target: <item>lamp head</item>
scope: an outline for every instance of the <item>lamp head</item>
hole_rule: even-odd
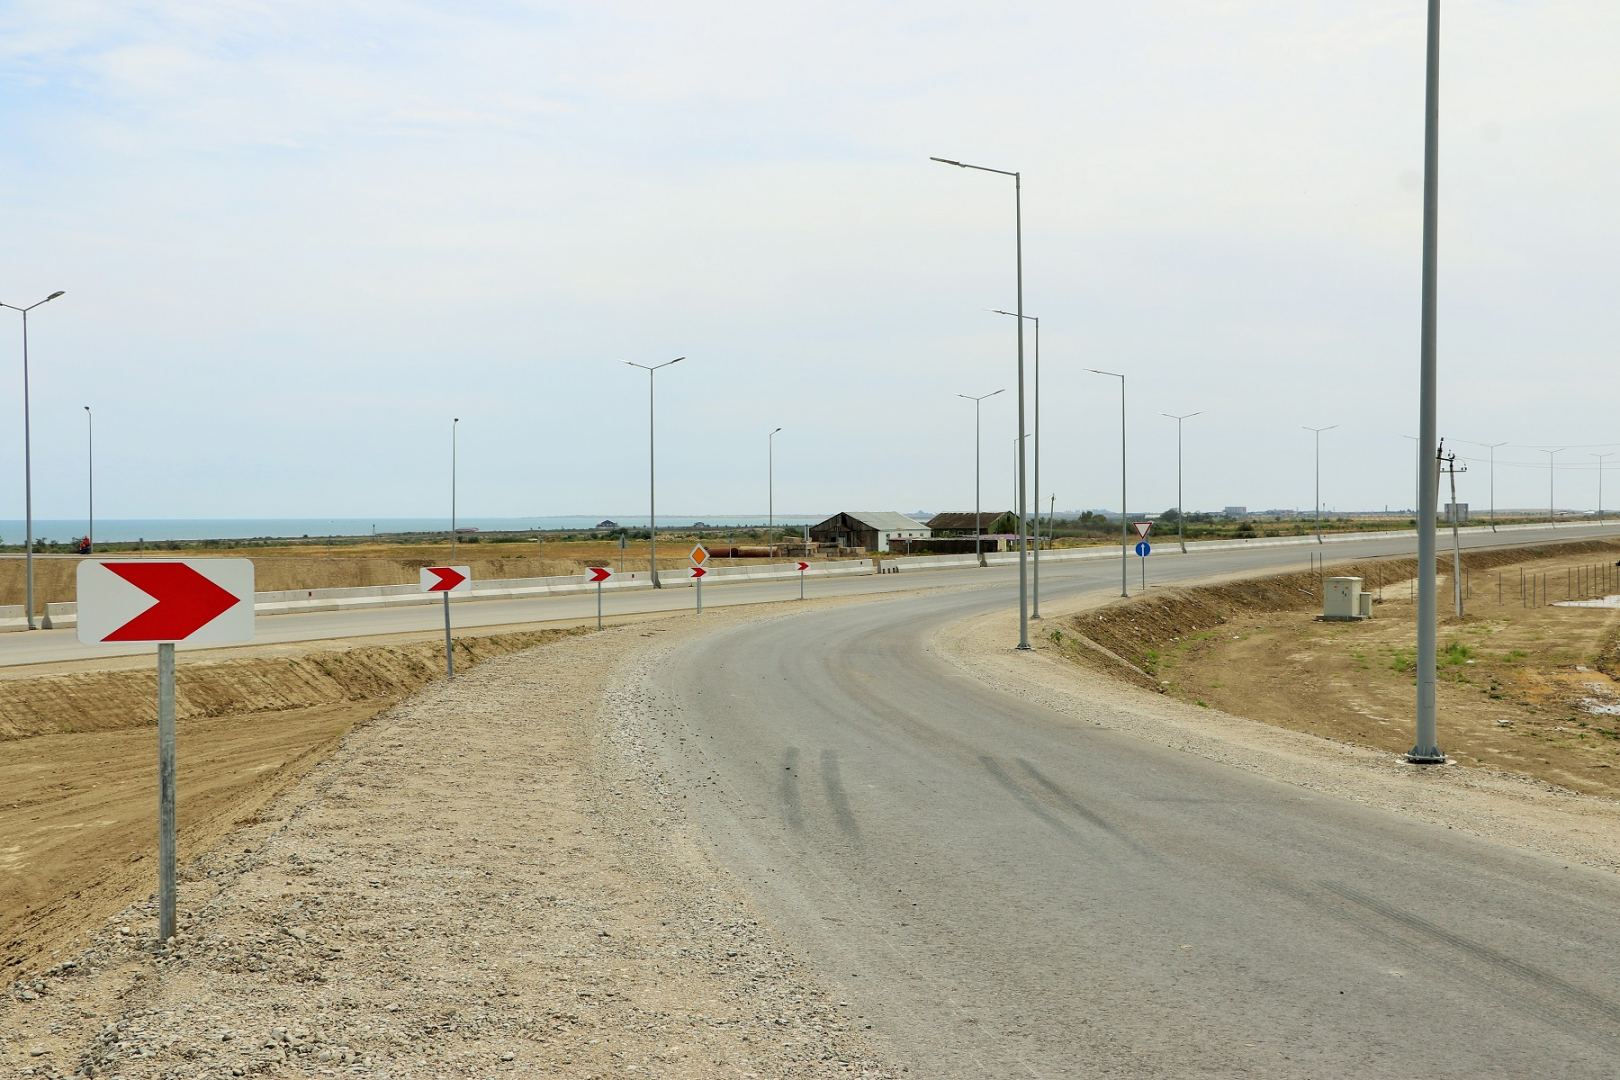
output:
[[[962,162],[954,160],[931,156],[929,160],[949,165],[960,167],[966,167]]]
[[[65,294],[64,289],[55,291],[45,298],[45,301],[53,300]]]

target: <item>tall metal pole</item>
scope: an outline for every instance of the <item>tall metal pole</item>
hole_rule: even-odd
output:
[[[650,574],[653,588],[661,588],[656,561],[656,529],[655,446],[654,375],[657,370],[680,362],[685,356],[651,366],[628,361],[624,361],[627,365],[647,371],[649,375],[649,520]]]
[[[452,469],[451,512],[451,561],[453,562],[456,554],[458,538],[457,527],[457,433],[459,422],[459,417],[453,418],[452,429]],[[447,638],[448,642],[448,609],[446,609]]]
[[[987,565],[983,554],[982,543],[981,478],[980,453],[981,437],[981,404],[983,400],[1004,392],[1005,387],[987,394],[977,396],[958,394],[958,397],[975,402],[975,465],[974,469],[975,489],[975,551],[977,564],[982,567]]]
[[[89,494],[89,525],[84,532],[84,546],[89,547],[89,551],[96,551],[96,413],[92,413],[91,406],[84,407],[84,421],[87,439],[86,466]]]
[[[1200,415],[1202,411],[1186,414],[1160,414],[1177,421],[1177,494],[1178,542],[1181,553],[1185,554],[1187,550],[1185,541],[1184,528],[1185,511],[1183,502],[1182,479],[1183,472],[1182,441],[1182,423],[1185,419]]]
[[[1420,430],[1416,448],[1419,477],[1416,739],[1406,759],[1413,764],[1443,764],[1446,759],[1437,742],[1435,685],[1437,653],[1436,510],[1438,495],[1438,463],[1431,456],[1438,452],[1437,421],[1437,367],[1436,344],[1437,305],[1439,0],[1429,0],[1427,24],[1422,276],[1422,305],[1420,355]]]
[[[1494,493],[1494,452],[1496,448],[1507,445],[1506,441],[1494,444],[1487,444],[1490,454],[1490,521],[1492,532],[1497,531],[1496,512]]]
[[[1315,432],[1315,533],[1319,544],[1323,543],[1321,523],[1320,474],[1320,436],[1321,432],[1334,429],[1339,425],[1331,425],[1319,428],[1302,425],[1302,429]]]
[[[1019,438],[1015,446],[1017,462],[1017,508],[1020,530],[1019,573],[1019,650],[1030,650],[1028,630],[1029,614],[1029,596],[1028,565],[1029,545],[1023,441],[1025,425],[1024,326],[1021,218],[1021,176],[1019,172],[996,169],[936,157],[931,160],[950,165],[1013,177],[1015,193],[1015,252],[1016,274],[1018,423]]]
[[[65,294],[63,290],[57,290],[42,300],[23,307],[0,303],[0,307],[20,311],[22,318],[23,401],[24,411],[25,473],[25,586],[26,622],[28,630],[36,629],[34,603],[33,540],[31,503],[31,439],[28,336],[28,312]]]
[[[175,685],[175,644],[166,642],[158,644],[158,787],[159,861],[158,872],[159,942],[166,942],[175,935],[176,927],[176,782]]]
[[[1597,453],[1590,454],[1598,461],[1598,501],[1597,505],[1598,519],[1600,523],[1604,521],[1603,496],[1603,478],[1604,462],[1607,457],[1615,455],[1616,451],[1609,451],[1601,454]]]
[[[1122,597],[1128,596],[1128,552],[1130,548],[1128,530],[1128,498],[1127,485],[1126,392],[1125,376],[1120,374],[1121,444],[1122,540],[1121,558],[1122,580]]]
[[[994,313],[1028,320],[1034,327],[1033,373],[1033,410],[1034,414],[1033,489],[1036,503],[1034,519],[1031,593],[1032,597],[1032,619],[1040,619],[1039,608],[1040,515],[1038,506],[1040,486],[1040,357],[1039,340],[1040,318],[1032,315],[1024,315],[999,309],[992,309]]]
[[[1549,453],[1549,523],[1556,524],[1555,496],[1555,473],[1554,458],[1557,453],[1563,452],[1564,448],[1557,449],[1542,449],[1541,452]]]
[[[1130,551],[1126,458],[1126,421],[1125,378],[1124,374],[1098,369],[1086,369],[1093,373],[1118,378],[1120,383],[1121,443],[1121,516],[1122,520],[1121,547],[1122,597],[1128,596],[1128,563]]]
[[[780,432],[783,428],[779,426],[768,435],[768,545],[774,548],[774,541],[770,538],[774,536],[774,435]]]

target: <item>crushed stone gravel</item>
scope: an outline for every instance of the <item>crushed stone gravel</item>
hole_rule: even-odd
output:
[[[0,1075],[27,1077],[209,1078],[242,1076],[519,1077],[893,1077],[899,1073],[877,1059],[845,1006],[822,992],[760,922],[684,829],[635,723],[641,671],[683,636],[760,613],[723,611],[576,637],[487,663],[449,684],[439,684],[353,732],[330,758],[221,847],[182,865],[180,933],[155,944],[155,905],[136,904],[109,923],[85,952],[0,992]]]

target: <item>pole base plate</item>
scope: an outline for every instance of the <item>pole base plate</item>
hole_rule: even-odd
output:
[[[1449,760],[1444,753],[1436,747],[1421,749],[1415,747],[1402,756],[1402,760],[1407,764],[1420,765],[1441,765],[1448,764]]]

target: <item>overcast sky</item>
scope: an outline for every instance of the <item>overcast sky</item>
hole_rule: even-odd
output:
[[[930,163],[931,154],[1024,171],[1025,310],[1042,317],[1042,490],[1062,507],[1119,506],[1118,385],[1085,367],[1128,373],[1131,509],[1160,510],[1176,502],[1173,412],[1187,412],[1186,505],[1310,506],[1312,425],[1340,424],[1322,437],[1323,503],[1339,508],[1411,505],[1416,434],[1424,43],[1421,0],[810,4],[275,2],[158,3],[12,0],[0,9],[0,301],[17,304],[68,291],[30,316],[36,517],[79,515],[84,503],[84,411],[96,406],[98,516],[393,516],[446,512],[450,418],[460,415],[461,509],[465,515],[632,514],[646,507],[646,375],[619,362],[689,358],[659,376],[659,505],[672,513],[763,513],[767,432],[775,426],[777,512],[971,507],[973,406],[954,395],[1010,388],[984,406],[985,507],[1008,503],[1015,417],[1014,321],[984,310],[1015,305],[1011,180]],[[1598,487],[1589,452],[1619,445],[1620,364],[1620,6],[1605,1],[1449,2],[1442,55],[1441,434],[1478,443],[1506,441],[1499,462],[1546,461],[1532,446],[1565,446],[1557,502],[1591,508]],[[0,517],[22,516],[19,320],[0,310]],[[1499,505],[1546,505],[1547,471],[1499,466]],[[1483,464],[1461,479],[1464,500],[1488,502]],[[1607,501],[1620,506],[1618,454]]]

